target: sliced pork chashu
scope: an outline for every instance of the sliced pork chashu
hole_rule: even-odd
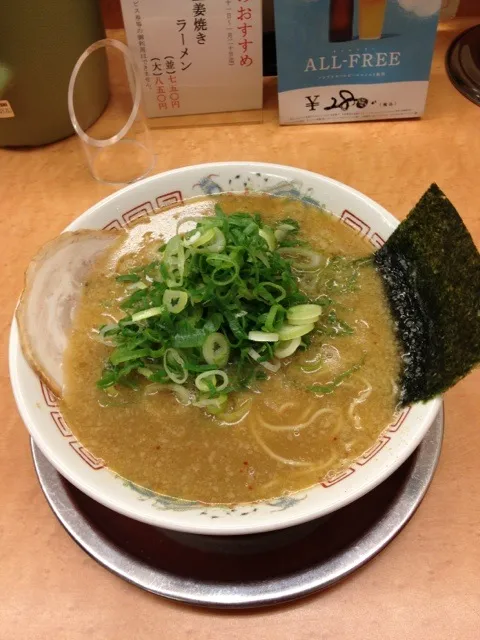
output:
[[[25,276],[25,285],[16,313],[22,350],[29,363],[49,387],[59,398],[62,394],[63,382],[62,362],[77,303],[81,292],[81,287],[93,265],[103,252],[119,237],[117,231],[81,230],[73,232],[66,232],[44,245],[28,266]]]

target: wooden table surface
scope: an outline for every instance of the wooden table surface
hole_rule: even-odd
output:
[[[423,503],[405,530],[373,561],[340,584],[324,592],[289,605],[252,612],[218,612],[201,610],[164,600],[130,586],[95,563],[69,537],[48,508],[32,467],[28,435],[16,410],[8,377],[7,350],[9,326],[25,268],[36,250],[82,212],[114,189],[95,182],[89,175],[75,138],[35,150],[0,150],[0,237],[2,273],[0,292],[1,362],[1,396],[0,473],[3,489],[0,493],[0,639],[5,640],[156,638],[177,640],[236,639],[343,639],[355,637],[370,640],[479,640],[480,634],[480,477],[479,370],[446,394],[446,435],[438,471]],[[252,160],[289,164],[325,174],[359,189],[402,219],[432,181],[438,182],[458,208],[478,247],[480,243],[480,109],[459,94],[447,80],[443,62],[446,48],[457,32],[479,21],[463,17],[440,27],[426,113],[422,120],[290,127],[278,127],[275,81],[267,80],[264,124],[161,130],[153,132],[157,157],[156,171],[207,161]]]

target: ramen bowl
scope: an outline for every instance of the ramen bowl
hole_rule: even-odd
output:
[[[372,447],[341,472],[308,489],[273,499],[241,504],[210,505],[163,496],[129,482],[109,469],[77,440],[62,415],[56,397],[40,380],[24,358],[20,347],[17,324],[13,320],[10,339],[10,371],[15,398],[21,415],[34,441],[60,474],[82,491],[107,507],[131,518],[159,527],[196,534],[223,535],[251,534],[285,528],[321,517],[350,503],[374,488],[396,470],[416,448],[427,432],[441,406],[440,399],[404,408],[380,435]],[[375,248],[380,248],[399,222],[378,204],[346,185],[311,172],[279,165],[248,162],[228,162],[191,166],[159,174],[127,187],[98,203],[72,222],[66,230],[91,229],[118,229],[162,207],[180,204],[191,197],[229,192],[259,192],[299,199],[306,203],[321,205],[360,235]]]

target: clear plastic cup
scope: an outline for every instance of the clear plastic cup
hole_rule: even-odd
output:
[[[91,174],[96,180],[111,184],[124,184],[133,182],[147,175],[153,168],[155,161],[150,134],[142,104],[141,78],[128,47],[120,41],[107,38],[96,42],[87,48],[79,58],[75,65],[70,79],[68,91],[68,108],[73,127],[81,142]],[[89,98],[88,84],[83,79],[91,73],[92,65],[104,65],[107,59],[108,64],[109,88],[110,95],[106,108],[94,123],[83,121],[80,114],[85,110],[80,108]],[[91,91],[98,91],[98,87],[91,87]]]

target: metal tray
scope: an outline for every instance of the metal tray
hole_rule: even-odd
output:
[[[443,408],[422,443],[410,458],[389,478],[374,490],[355,502],[321,519],[280,531],[248,536],[203,536],[172,532],[137,522],[110,510],[91,499],[68,483],[51,465],[32,441],[33,458],[40,484],[53,511],[72,538],[92,557],[109,570],[133,584],[158,595],[196,605],[221,608],[243,608],[265,606],[289,601],[330,586],[363,565],[387,545],[409,520],[419,505],[431,481],[440,455],[443,433]]]
[[[456,89],[475,104],[480,106],[480,25],[476,25],[461,33],[450,45],[445,58],[446,71],[452,83]]]

